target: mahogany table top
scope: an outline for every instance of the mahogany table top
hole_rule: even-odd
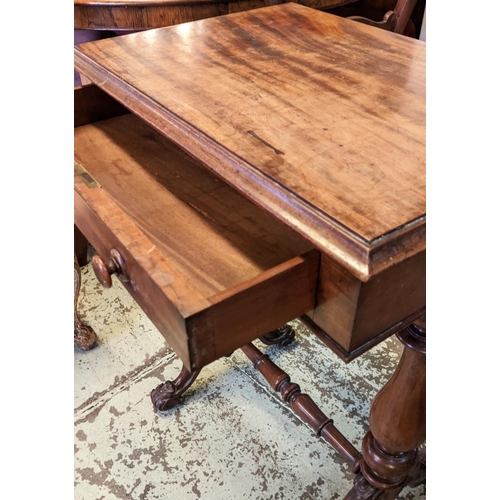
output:
[[[425,249],[425,43],[302,6],[290,3],[75,46],[75,68],[244,194],[312,242],[362,280]]]

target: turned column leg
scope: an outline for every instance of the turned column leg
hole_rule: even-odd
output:
[[[426,393],[426,377],[425,354],[425,316],[396,335],[405,346],[401,359],[395,372],[390,380],[374,399],[370,414],[370,430],[363,440],[362,449],[361,471],[356,478],[354,486],[344,500],[373,500],[377,499],[390,500],[394,499],[402,488],[408,484],[415,485],[425,480],[425,467],[418,453],[419,446],[425,441]]]
[[[77,305],[81,284],[81,270],[75,253],[74,260],[74,343],[80,350],[85,351],[89,350],[96,345],[96,335],[92,328],[82,323],[78,315],[77,309]]]
[[[195,370],[191,372],[183,365],[181,372],[175,380],[165,382],[156,387],[151,393],[151,398],[154,408],[159,411],[165,411],[179,404],[182,394],[192,385],[198,376],[201,370]]]

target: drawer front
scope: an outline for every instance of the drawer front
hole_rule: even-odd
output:
[[[111,201],[101,189],[95,189],[93,193],[75,178],[74,209],[74,222],[105,263],[109,262],[111,249],[116,249],[125,261],[130,279],[129,282],[122,282],[136,301],[163,335],[168,343],[187,366],[189,366],[189,352],[188,341],[183,317],[172,304],[162,290],[162,283],[169,278],[169,269],[162,257],[154,252],[142,254],[141,249],[154,247],[145,235],[133,223],[124,212]],[[117,279],[114,275],[113,280]]]
[[[238,286],[217,295],[210,306],[188,319],[187,328],[191,341],[198,346],[203,346],[203,351],[196,350],[196,364],[201,365],[225,355],[229,355],[236,349],[281,326],[287,322],[309,311],[314,307],[319,258],[318,252],[313,250],[303,256],[294,258]],[[208,344],[204,339],[212,339]]]
[[[75,224],[85,236],[105,263],[109,261],[112,249],[116,249],[125,263],[130,279],[124,285],[189,369],[198,369],[291,320],[314,308],[320,254],[315,249],[288,260],[250,279],[215,294],[208,299],[194,288],[188,279],[174,266],[148,237],[96,182],[92,183],[89,175],[75,175]]]

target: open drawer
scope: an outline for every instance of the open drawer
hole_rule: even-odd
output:
[[[198,369],[314,308],[319,255],[307,242],[242,196],[134,115],[129,113],[95,86],[75,90],[75,223],[111,270],[114,261],[116,274],[189,369]]]

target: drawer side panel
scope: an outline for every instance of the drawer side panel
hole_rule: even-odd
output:
[[[108,216],[114,219],[115,225],[112,231],[88,204],[80,194],[75,191],[74,198],[75,209],[74,218],[76,225],[101,257],[107,262],[110,257],[110,250],[115,247],[126,261],[131,280],[123,284],[155,325],[186,366],[191,365],[184,318],[168,299],[157,279],[168,279],[168,274],[163,272],[160,258],[155,262],[154,252],[141,252],[143,262],[146,257],[149,261],[149,266],[144,266],[144,262],[139,263],[132,255],[130,249],[136,247],[147,244],[145,236],[127,223],[127,231],[121,231],[116,227],[124,223],[123,214],[107,212]],[[149,243],[149,249],[153,248],[153,244]],[[119,279],[113,276],[113,280]]]

